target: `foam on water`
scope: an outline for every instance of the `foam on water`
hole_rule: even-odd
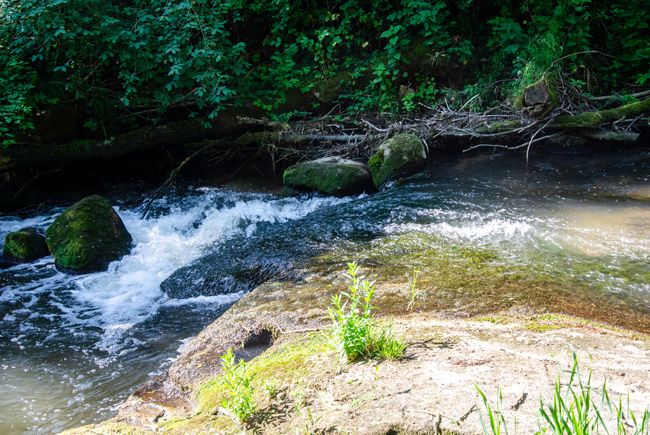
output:
[[[385,227],[386,233],[404,233],[412,231],[429,233],[455,242],[487,242],[496,243],[506,240],[512,241],[516,239],[522,240],[534,232],[535,219],[519,215],[514,217],[507,210],[497,210],[489,212],[479,211],[465,211],[442,209],[430,209],[419,213],[420,218],[431,222],[423,223],[395,223],[389,224]]]
[[[139,209],[116,209],[135,240],[130,254],[111,264],[106,272],[71,277],[54,271],[51,257],[32,264],[15,266],[12,270],[19,272],[24,269],[51,268],[51,275],[9,288],[0,295],[0,300],[9,301],[22,297],[22,306],[28,308],[39,300],[38,295],[53,288],[68,286],[68,290],[51,296],[48,303],[59,311],[62,318],[71,325],[101,328],[102,335],[96,346],[110,353],[119,353],[133,346],[133,340],[120,343],[126,331],[156,314],[162,306],[177,306],[191,304],[228,304],[241,297],[241,293],[179,300],[169,299],[160,289],[161,282],[177,269],[199,257],[208,246],[219,243],[238,235],[251,236],[260,222],[284,222],[303,217],[324,205],[333,204],[344,200],[332,198],[277,198],[270,195],[238,193],[226,190],[203,188],[199,194],[179,205],[165,198],[157,201],[157,207],[166,211],[156,218],[142,220]],[[24,220],[4,219],[0,236],[25,226],[46,227],[61,209],[57,209],[52,214]],[[27,294],[33,297],[31,301],[24,299]]]

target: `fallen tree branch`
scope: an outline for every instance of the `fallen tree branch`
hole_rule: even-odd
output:
[[[144,209],[141,215],[141,219],[146,219],[149,213],[151,206],[163,190],[167,188],[174,180],[180,171],[192,161],[197,156],[209,149],[219,144],[217,143],[213,142],[204,146],[187,157],[173,170],[171,172],[167,179],[149,196],[145,203]]]
[[[603,124],[614,122],[620,119],[633,118],[642,115],[650,113],[650,97],[646,99],[630,103],[617,108],[597,111],[585,112],[573,115],[565,115],[556,117],[549,127],[555,129],[573,129],[596,128]]]
[[[530,144],[545,140],[554,137],[561,135],[561,133],[554,133],[548,135],[537,138],[531,141],[528,141],[518,145],[512,146],[505,145],[499,144],[480,144],[472,146],[463,150],[463,153],[476,149],[486,147],[501,148],[509,150],[515,150],[530,146]]]
[[[618,94],[614,94],[602,96],[588,97],[589,100],[594,101],[605,101],[619,97],[625,96],[626,97],[641,98],[650,95],[650,90],[645,90],[647,91],[643,91],[630,94],[624,94],[620,95]]]

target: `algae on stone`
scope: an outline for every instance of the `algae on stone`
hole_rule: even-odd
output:
[[[343,195],[358,194],[373,190],[370,173],[364,164],[350,160],[333,157],[329,157],[296,164],[285,170],[283,177],[284,185],[300,190],[313,190],[332,195]]]
[[[548,127],[568,129],[595,128],[602,124],[615,121],[621,119],[631,118],[650,113],[650,97],[642,100],[626,104],[617,108],[588,112],[583,112],[576,115],[565,115],[559,116],[552,122]]]
[[[105,270],[110,262],[118,259],[129,252],[132,240],[121,219],[106,200],[99,196],[91,196],[81,200],[63,212],[46,231],[46,242],[55,260],[56,266],[62,270],[77,273],[85,273]]]
[[[374,183],[376,187],[380,187],[389,181],[398,177],[398,176],[411,174],[421,169],[426,165],[427,157],[425,148],[423,143],[416,135],[410,134],[398,134],[393,137],[379,146],[377,150],[371,157],[368,163],[370,171]]]
[[[29,262],[48,255],[49,252],[45,241],[45,237],[34,228],[24,228],[6,235],[5,240],[3,254],[9,261],[22,263],[23,262]]]

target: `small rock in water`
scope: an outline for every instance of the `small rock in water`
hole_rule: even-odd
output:
[[[410,175],[420,170],[426,166],[427,158],[425,147],[421,140],[416,135],[410,134],[398,134],[393,137],[379,146],[377,150],[370,159],[368,163],[374,184],[378,188],[387,182],[403,175]]]
[[[59,215],[46,232],[47,245],[55,259],[56,267],[62,270],[73,273],[87,273],[105,270],[110,262],[116,260],[129,253],[132,240],[121,219],[106,200],[99,196],[90,196],[78,202]]]
[[[19,263],[30,262],[48,255],[49,253],[45,238],[36,228],[24,228],[6,235],[5,240],[3,253],[5,258],[10,262]]]
[[[328,157],[296,164],[285,170],[283,177],[285,186],[299,190],[313,190],[332,195],[353,195],[374,190],[370,173],[368,169],[364,164],[352,160],[335,157]]]

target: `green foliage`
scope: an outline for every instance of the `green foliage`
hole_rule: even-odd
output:
[[[539,408],[540,418],[538,434],[550,433],[556,435],[583,435],[614,432],[619,435],[650,435],[650,411],[647,407],[641,416],[637,416],[630,406],[629,395],[625,407],[621,399],[617,402],[612,401],[605,382],[600,390],[599,397],[595,397],[598,390],[591,385],[592,374],[590,370],[586,380],[581,376],[577,355],[572,353],[572,364],[568,380],[563,383],[558,375],[550,403],[546,403],[541,398]],[[502,401],[502,395],[500,389],[496,406],[492,405],[483,392],[477,387],[478,392],[484,405],[488,418],[489,425],[485,424],[483,414],[481,418],[484,434],[493,434],[507,433],[507,428],[501,405]]]
[[[407,311],[411,311],[414,306],[417,299],[421,294],[417,286],[417,280],[419,272],[418,268],[414,268],[410,277],[409,278],[409,300],[407,304]]]
[[[403,341],[394,335],[391,328],[379,325],[373,317],[371,303],[375,290],[375,285],[359,276],[359,266],[355,263],[348,263],[348,276],[351,282],[347,292],[343,292],[332,297],[332,301],[329,313],[334,325],[334,331],[336,339],[348,361],[356,361],[362,359],[376,358],[381,359],[396,359],[402,357],[406,346]]]
[[[480,415],[480,419],[484,435],[485,434],[499,435],[502,434],[508,434],[506,422],[502,412],[503,406],[502,407],[503,397],[501,389],[499,389],[497,401],[494,405],[490,402],[482,390],[477,385],[476,387],[477,391],[483,403],[487,417],[487,422],[482,413]]]
[[[244,424],[248,423],[255,413],[257,409],[254,399],[254,390],[252,384],[253,380],[253,376],[249,374],[246,363],[242,360],[236,361],[237,359],[231,348],[221,358],[223,369],[223,381],[225,388],[224,393],[225,397],[220,405],[234,416],[240,423]]]
[[[128,2],[109,0],[24,0],[0,2],[0,140],[5,144],[16,142],[36,125],[37,114],[58,104],[74,105],[83,134],[110,136],[116,112],[132,123],[131,113],[147,108],[147,121],[154,122],[170,107],[184,107],[188,116],[203,115],[214,117],[226,107],[252,105],[274,113],[295,110],[330,110],[321,106],[339,103],[349,112],[417,110],[420,102],[429,105],[449,87],[457,90],[467,86],[481,88],[483,103],[509,94],[513,89],[496,89],[491,84],[500,79],[517,78],[517,87],[551,74],[564,73],[574,85],[589,93],[602,93],[649,82],[650,46],[647,39],[649,2],[573,0],[547,0],[505,3],[498,1],[401,0],[394,2],[373,2],[366,0],[336,0],[325,4],[311,0],[219,0],[136,0]],[[339,84],[325,103],[309,96],[333,78]]]

